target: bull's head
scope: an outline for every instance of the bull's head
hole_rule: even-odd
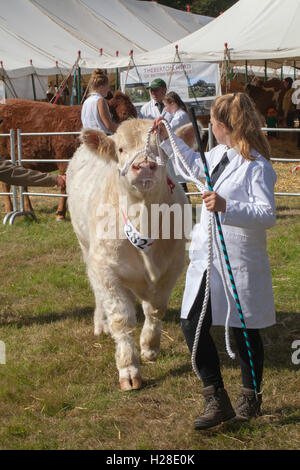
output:
[[[151,152],[147,153],[145,149],[147,134],[153,122],[152,120],[131,119],[121,124],[114,135],[110,137],[107,136],[101,131],[90,129],[83,130],[81,136],[82,142],[92,151],[102,158],[108,161],[114,161],[117,165],[119,169],[121,179],[130,191],[134,191],[136,195],[150,192],[155,189],[162,178],[166,178],[166,168],[158,164],[155,157],[158,156],[158,149],[153,134],[150,139],[150,148]],[[132,160],[135,155],[137,156]]]

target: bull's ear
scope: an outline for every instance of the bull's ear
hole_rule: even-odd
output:
[[[90,150],[103,158],[108,160],[110,159],[118,161],[116,151],[115,142],[103,132],[95,129],[84,129],[81,133],[80,138],[81,142],[85,144]]]

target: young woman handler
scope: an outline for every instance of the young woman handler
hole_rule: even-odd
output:
[[[110,90],[110,86],[108,76],[100,69],[95,69],[91,77],[89,85],[90,90],[91,90],[88,97],[83,104],[81,113],[81,117],[83,128],[89,128],[102,130],[104,132],[108,135],[113,134],[116,130],[118,126],[117,124],[113,122],[108,105],[105,99]]]
[[[226,280],[230,294],[230,323],[237,347],[242,376],[242,389],[234,410],[223,384],[217,349],[210,334],[210,325],[224,325],[227,312],[227,303],[218,260],[214,250],[211,270],[210,289],[210,297],[199,340],[196,362],[204,387],[202,392],[206,403],[203,415],[196,419],[194,424],[196,429],[206,429],[217,425],[237,415],[241,419],[248,419],[260,414],[262,397],[260,391],[263,372],[264,350],[259,330],[275,323],[274,303],[270,270],[266,247],[266,230],[274,225],[276,220],[274,196],[275,173],[270,162],[270,153],[268,143],[261,131],[261,123],[252,100],[244,93],[224,95],[216,99],[211,108],[211,120],[214,135],[219,145],[206,154],[208,169],[211,176],[213,191],[207,191],[202,196],[204,201],[200,221],[193,229],[190,250],[190,262],[187,272],[181,315],[181,323],[188,347],[192,351],[196,329],[203,302],[206,280],[208,241],[207,231],[209,211],[219,212],[225,242],[247,329],[254,366],[256,382],[256,395],[243,331],[227,273]],[[200,156],[175,136],[179,150],[198,178],[205,177],[203,165]],[[173,159],[173,155],[169,140],[165,140],[160,146]],[[163,139],[167,137],[164,127],[157,119],[154,123],[154,130],[159,128]]]

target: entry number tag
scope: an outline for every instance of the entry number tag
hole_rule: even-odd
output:
[[[150,238],[145,237],[137,231],[131,223],[130,221],[126,220],[125,226],[124,227],[124,231],[127,237],[131,244],[135,246],[136,248],[145,252],[147,252],[153,244],[154,240]]]

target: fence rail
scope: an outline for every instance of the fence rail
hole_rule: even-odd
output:
[[[29,215],[35,218],[34,214],[24,210],[24,196],[55,197],[63,197],[68,198],[67,194],[44,193],[34,192],[25,192],[24,187],[20,187],[19,201],[20,209],[18,209],[18,205],[17,190],[16,186],[12,186],[12,191],[6,193],[1,191],[0,196],[13,196],[13,211],[7,214],[6,215],[3,220],[3,224],[6,224],[9,220],[9,224],[12,225],[16,217],[22,215]],[[17,157],[16,159],[15,144],[15,131],[11,129],[9,134],[0,134],[0,137],[6,137],[10,138],[11,161],[15,164],[22,165],[23,161],[22,156],[22,137],[35,136],[41,136],[80,135],[80,132],[35,132],[37,133],[22,132],[19,128],[17,131]],[[300,128],[269,128],[263,127],[261,131],[274,132],[300,132]],[[208,144],[209,150],[214,146],[214,139],[212,131],[212,126],[210,122],[208,127],[201,130],[207,132],[208,132]],[[38,163],[68,163],[69,159],[40,159]],[[300,159],[271,158],[271,161],[276,162],[300,162]],[[300,196],[300,193],[288,193],[274,192],[275,196]],[[37,159],[26,159],[26,163],[36,163]],[[186,192],[186,195],[200,195],[200,192]]]

